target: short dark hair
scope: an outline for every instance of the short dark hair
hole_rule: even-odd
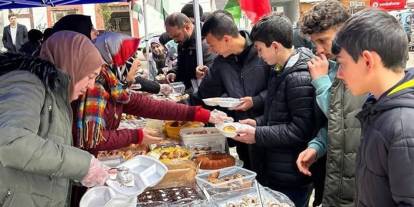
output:
[[[200,19],[202,23],[203,22],[207,19],[208,15],[209,16],[213,13],[210,12],[204,12]]]
[[[186,15],[186,16],[190,18],[194,18],[194,12],[193,3],[191,2],[186,4],[182,7],[181,12],[182,13]],[[201,6],[202,5],[199,5],[199,9],[200,17],[204,16],[203,15],[203,10]]]
[[[303,16],[301,20],[301,25],[300,25],[302,33],[308,35],[316,33],[323,32],[333,27],[341,26],[350,16],[346,9],[339,1],[335,0],[326,0],[328,1],[323,1],[317,4]]]
[[[159,39],[160,43],[164,45],[171,40],[172,40],[169,36],[167,32],[162,33],[159,37]]]
[[[43,36],[43,34],[40,30],[34,29],[32,29],[28,31],[28,40],[31,42],[36,42],[42,40]]]
[[[293,27],[291,22],[287,16],[273,13],[264,17],[257,22],[253,27],[251,32],[251,36],[253,41],[259,41],[264,43],[268,48],[272,43],[274,41],[278,42],[286,48],[292,48],[293,36]]]
[[[233,37],[238,37],[239,33],[237,26],[234,21],[231,15],[222,10],[217,10],[207,17],[203,25],[201,32],[203,37],[207,36],[209,34],[213,35],[216,38],[220,40],[222,39],[224,35],[229,35]]]
[[[53,34],[53,29],[51,28],[46,28],[43,32],[43,41],[44,41],[48,38]]]
[[[16,14],[12,12],[8,14],[8,19],[10,19],[12,17],[17,17],[17,14]]]
[[[219,14],[223,14],[227,16],[232,19],[233,23],[234,22],[234,18],[233,16],[229,11],[225,10],[217,10],[213,12],[209,15]],[[206,19],[208,17],[207,15]]]
[[[365,9],[353,15],[343,26],[338,33],[334,42],[335,47],[339,47],[340,49],[333,52],[338,53],[341,49],[345,49],[348,52],[356,63],[364,50],[372,51],[376,52],[380,56],[385,67],[392,69],[401,68],[399,67],[405,68],[408,55],[408,41],[407,36],[397,19],[385,12],[377,9]]]
[[[186,23],[190,23],[192,24],[191,20],[184,14],[179,12],[175,12],[167,16],[167,17],[165,20],[165,26],[174,27],[183,28]]]

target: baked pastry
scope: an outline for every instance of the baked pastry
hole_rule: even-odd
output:
[[[152,151],[149,153],[147,154],[149,155],[159,159],[160,161],[165,162],[169,162],[173,160],[189,160],[191,156],[191,152],[185,148],[178,146],[171,146],[169,147],[163,147],[157,148]]]
[[[97,158],[100,160],[108,160],[120,158],[123,158],[123,160],[128,160],[133,158],[138,155],[144,155],[146,154],[148,150],[148,146],[144,145],[140,145],[132,144],[130,146],[122,148],[116,150],[106,151],[99,151],[97,155]]]
[[[215,152],[203,155],[196,156],[195,160],[198,164],[199,162],[200,169],[213,170],[233,166],[235,165],[235,158],[230,155],[223,153]]]

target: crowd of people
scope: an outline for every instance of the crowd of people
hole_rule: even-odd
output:
[[[133,144],[146,144],[159,143],[162,139],[158,133],[145,129],[118,129],[122,113],[163,120],[189,120],[215,124],[231,119],[247,126],[237,131],[237,136],[227,141],[230,146],[235,146],[245,168],[255,171],[260,184],[287,195],[297,207],[308,206],[311,193],[315,188],[315,200],[312,206],[414,206],[414,166],[412,162],[414,129],[411,125],[414,115],[414,72],[406,67],[408,55],[408,38],[397,19],[384,11],[369,8],[352,15],[336,0],[327,0],[316,4],[302,16],[296,26],[283,14],[272,13],[261,18],[250,31],[240,31],[231,14],[223,10],[217,10],[205,16],[201,24],[203,64],[198,65],[196,59],[195,29],[192,4],[187,4],[181,12],[170,14],[165,21],[165,33],[149,41],[150,51],[144,51],[150,68],[142,73],[137,55],[139,39],[115,32],[96,33],[89,16],[68,14],[42,35],[40,31],[31,30],[25,35],[26,29],[18,25],[14,14],[9,15],[10,25],[4,31],[3,42],[8,51],[0,55],[0,206],[62,206],[77,205],[85,188],[104,184],[108,177],[108,168],[95,158],[97,151],[118,149]],[[183,82],[190,97],[187,104],[182,104],[156,100],[142,93],[133,92],[133,84],[140,84],[139,90],[151,93],[170,93],[172,89],[168,84],[177,81]],[[241,104],[233,108],[216,110],[203,104],[202,99],[213,97],[231,97],[240,99]]]

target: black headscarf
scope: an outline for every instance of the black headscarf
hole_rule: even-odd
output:
[[[0,53],[0,76],[1,76],[9,72],[19,70],[28,71],[34,74],[42,81],[44,85],[54,89],[55,85],[54,86],[54,81],[57,76],[58,72],[53,64],[45,60],[38,58],[21,54],[9,53]]]
[[[93,27],[92,21],[90,16],[83,15],[79,14],[70,14],[72,15],[67,15],[63,17],[53,25],[53,33],[55,33],[59,31],[66,30],[77,32],[86,35],[90,40],[91,38],[91,31]]]

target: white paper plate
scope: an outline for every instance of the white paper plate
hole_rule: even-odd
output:
[[[240,99],[234,98],[223,98],[217,97],[215,98],[211,98],[203,99],[203,101],[206,105],[211,106],[218,106],[226,108],[230,108],[235,107],[241,104],[241,103]]]
[[[234,138],[237,134],[236,132],[230,132],[224,131],[224,128],[228,126],[232,126],[237,129],[236,130],[236,131],[243,128],[248,126],[249,125],[239,123],[237,122],[233,122],[229,123],[217,124],[215,127],[226,137]]]

